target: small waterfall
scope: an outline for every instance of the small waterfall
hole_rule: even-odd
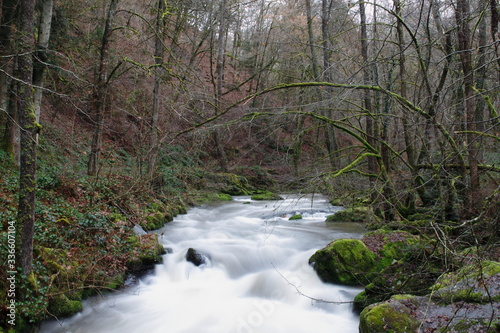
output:
[[[363,231],[359,225],[325,224],[325,217],[340,209],[331,205],[320,195],[310,196],[291,195],[280,201],[253,201],[248,197],[236,197],[234,201],[219,205],[193,208],[186,214],[165,225],[163,245],[172,249],[172,253],[166,254],[162,265],[157,265],[154,273],[141,279],[134,285],[120,291],[84,301],[84,311],[70,318],[44,323],[41,333],[65,332],[80,333],[154,333],[158,332],[179,333],[255,333],[358,332],[358,317],[352,311],[351,301],[361,289],[322,283],[308,263],[309,257],[333,239],[345,237],[356,238],[361,237]],[[190,247],[210,257],[208,262],[198,267],[187,261],[184,256]],[[299,213],[304,218],[290,221],[288,217]]]

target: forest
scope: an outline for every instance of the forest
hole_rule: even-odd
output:
[[[160,0],[1,0],[0,25],[0,241],[2,268],[0,275],[0,331],[29,331],[47,317],[65,317],[81,310],[81,299],[122,286],[128,273],[160,261],[164,250],[155,234],[139,236],[131,231],[136,224],[148,231],[158,229],[188,208],[241,195],[271,196],[275,193],[321,193],[345,208],[368,207],[370,227],[409,231],[433,240],[432,256],[440,258],[440,272],[459,271],[456,256],[473,247],[476,260],[493,262],[500,277],[500,116],[500,5],[497,0]],[[499,312],[499,294],[488,298]],[[9,305],[16,304],[14,325]]]

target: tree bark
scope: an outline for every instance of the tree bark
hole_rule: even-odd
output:
[[[19,114],[19,124],[21,128],[21,134],[19,194],[17,224],[18,263],[24,275],[29,276],[32,271],[34,223],[35,219],[36,183],[37,146],[35,138],[39,128],[34,112],[32,83],[34,42],[34,0],[22,0],[19,2],[20,8],[20,20],[18,32],[16,37],[18,41],[17,58],[18,65],[14,75],[18,85],[17,107]]]
[[[155,61],[153,95],[153,100],[150,129],[148,163],[147,175],[149,180],[153,179],[157,156],[158,154],[158,127],[159,109],[160,105],[159,101],[160,89],[161,74],[163,62],[164,49],[162,40],[164,23],[163,17],[164,9],[164,0],[158,0],[155,37],[155,48],[154,57]]]
[[[40,121],[40,112],[43,93],[44,76],[46,69],[46,64],[48,60],[47,53],[49,45],[52,18],[53,6],[53,0],[42,0],[42,8],[38,32],[38,39],[36,45],[37,50],[36,51],[34,60],[33,79],[33,83],[35,87],[34,98],[34,103],[36,120]]]
[[[104,117],[108,102],[107,100],[108,84],[108,78],[107,67],[109,59],[109,51],[111,39],[113,22],[114,17],[119,0],[111,0],[108,10],[102,40],[100,52],[100,60],[96,80],[94,96],[94,116],[93,114],[94,129],[89,160],[87,174],[94,177],[98,173],[99,161],[102,148],[103,124]]]
[[[475,114],[475,102],[473,89],[474,81],[474,76],[472,62],[471,37],[471,33],[469,25],[470,15],[469,0],[457,0],[456,5],[455,16],[457,25],[458,47],[462,66],[463,74],[464,95],[463,102],[465,108],[466,128],[467,132],[466,137],[468,156],[470,184],[469,195],[470,205],[474,200],[474,194],[479,188],[478,162],[477,157],[478,150],[475,131],[476,131]]]
[[[9,56],[12,52],[12,27],[16,19],[18,1],[14,0],[3,0],[2,3],[0,23],[0,122],[1,136],[0,148],[8,153],[15,158],[17,164],[18,160],[19,147],[16,148],[16,141],[19,142],[19,134],[17,123],[17,114],[13,105],[12,94],[13,87],[15,86],[8,77],[11,74],[14,67],[14,57]]]
[[[371,85],[371,72],[369,63],[368,46],[368,38],[365,4],[362,0],[360,3],[359,1],[360,15],[361,37],[361,53],[363,61],[363,80],[365,85]],[[374,142],[374,128],[372,114],[372,108],[371,92],[368,90],[364,90],[363,100],[365,109],[368,114],[365,118],[366,124],[367,142],[373,146]],[[376,174],[376,162],[374,156],[368,156],[368,172],[371,174]]]
[[[227,0],[220,0],[219,15],[219,24],[217,45],[218,49],[216,64],[216,76],[215,99],[215,113],[217,114],[221,112],[222,108],[223,83],[224,79],[224,65],[226,41],[227,9]],[[215,144],[216,152],[222,171],[227,172],[228,168],[227,163],[227,159],[223,145],[217,128],[214,131],[213,137]]]
[[[323,81],[328,82],[333,82],[332,66],[330,62],[331,56],[332,56],[330,27],[331,13],[331,8],[333,4],[333,0],[322,0],[321,28],[322,32],[323,60]],[[340,156],[338,152],[339,148],[336,137],[335,130],[331,125],[327,124],[326,127],[326,143],[329,154],[331,167],[338,170]],[[329,100],[331,96],[332,89],[327,88],[322,99],[326,101],[325,109],[325,116],[330,117],[334,117],[330,109]]]

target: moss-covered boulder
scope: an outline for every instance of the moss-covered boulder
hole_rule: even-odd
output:
[[[432,287],[432,298],[437,301],[442,303],[449,304],[456,302],[481,303],[482,304],[493,301],[500,302],[500,263],[492,261],[480,261],[475,263],[469,264],[463,267],[456,272],[447,273],[440,276],[436,282]]]
[[[402,260],[406,257],[411,256],[413,251],[417,248],[420,242],[420,238],[405,231],[396,231],[380,229],[375,231],[369,232],[364,235],[361,240],[371,251],[377,254],[378,258],[378,270],[381,271],[396,261]]]
[[[468,262],[461,268],[454,272],[442,274],[424,296],[395,295],[386,301],[370,305],[361,312],[360,319],[360,332],[415,332],[415,323],[419,323],[419,329],[423,332],[497,332],[500,328],[500,320],[498,316],[500,309],[500,262],[479,260],[475,262]],[[368,285],[364,293],[359,294],[355,299],[359,302],[370,297],[368,290],[372,285]],[[386,280],[388,285],[395,285],[390,280]],[[414,274],[418,271],[414,269]]]
[[[127,263],[127,267],[129,271],[134,273],[152,269],[155,265],[163,262],[162,254],[166,254],[165,248],[159,243],[157,234],[147,234],[145,235],[136,235],[129,237],[128,241],[133,249],[130,255],[130,257]]]
[[[378,219],[374,213],[372,208],[367,206],[359,206],[355,207],[350,207],[343,210],[339,211],[334,214],[327,217],[326,222],[359,222],[372,223],[378,220]]]
[[[500,308],[500,302],[490,302],[486,304],[459,302],[444,304],[434,301],[428,296],[396,295],[387,301],[370,305],[360,313],[359,333],[398,332],[458,332],[462,333],[497,332],[500,327],[500,320],[497,314]]]
[[[48,310],[50,314],[56,317],[67,317],[72,315],[82,310],[82,303],[77,300],[70,300],[67,296],[63,294],[59,294],[51,298],[49,302]]]
[[[163,227],[165,223],[171,222],[175,216],[187,213],[186,206],[182,200],[178,199],[178,200],[167,201],[155,200],[149,203],[147,207],[144,211],[143,217],[140,221],[139,225],[148,231],[155,230],[159,229]]]
[[[355,297],[354,304],[355,309],[359,311],[369,305],[390,299],[392,296],[400,294],[409,294],[421,296],[428,294],[429,289],[440,275],[440,270],[435,267],[431,262],[425,263],[410,260],[408,261],[398,261],[378,272],[374,274],[371,283],[368,284],[362,292]]]
[[[223,193],[235,196],[240,195],[247,195],[252,192],[252,188],[249,183],[247,179],[243,176],[238,175],[230,173],[211,173],[206,175],[207,182],[206,187],[212,192],[219,193]]]
[[[291,220],[299,220],[303,218],[302,215],[298,214],[296,214],[292,216],[288,219]]]
[[[387,300],[393,295],[402,294],[426,295],[430,286],[432,286],[442,272],[442,261],[431,255],[433,248],[428,246],[428,242],[405,231],[378,230],[365,234],[361,240],[368,248],[377,255],[376,269],[372,279],[363,292],[356,296],[354,305],[356,310],[361,310],[371,304]]]
[[[283,198],[279,195],[278,194],[267,191],[261,191],[257,193],[252,195],[251,198],[253,200],[258,200],[256,201],[265,200],[283,200]]]
[[[310,257],[309,262],[323,281],[333,283],[348,285],[366,285],[371,279],[376,266],[377,258],[376,254],[369,250],[361,240],[357,239],[339,239],[333,241],[324,248],[318,251]]]
[[[409,308],[400,302],[400,299],[387,302],[373,304],[363,310],[360,315],[359,333],[402,333],[406,332],[411,333],[416,332],[420,323],[417,319],[413,317]]]

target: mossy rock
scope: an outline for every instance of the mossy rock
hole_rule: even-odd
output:
[[[231,195],[226,193],[219,193],[218,195],[217,193],[218,200],[223,201],[232,201],[233,199]]]
[[[310,257],[309,262],[323,281],[332,283],[348,285],[366,285],[372,278],[376,263],[377,256],[365,246],[365,244],[358,239],[339,239],[332,242],[324,248],[318,251]]]
[[[417,260],[410,260],[408,261],[399,261],[395,262],[381,271],[374,274],[371,283],[366,286],[362,295],[358,295],[355,301],[355,307],[359,310],[371,304],[387,300],[395,295],[402,294],[409,294],[421,296],[428,294],[429,290],[441,273],[440,269],[432,262],[423,263]]]
[[[230,173],[216,173],[212,174],[208,174],[206,178],[210,183],[209,187],[210,187],[212,191],[228,194],[233,196],[240,195],[246,195],[250,194],[252,190],[247,179],[245,177]]]
[[[117,275],[109,278],[107,282],[105,283],[104,288],[114,290],[122,286],[124,286],[123,285],[125,281],[125,274],[119,274]]]
[[[145,234],[147,235],[135,236],[140,238],[137,246],[133,249],[133,253],[127,263],[127,267],[129,271],[134,272],[139,272],[151,269],[153,268],[155,264],[159,264],[163,262],[162,255],[167,253],[163,245],[159,244],[157,234]]]
[[[361,206],[359,207],[350,207],[343,210],[339,211],[334,214],[327,217],[326,222],[358,222],[373,223],[378,219],[375,215],[372,208],[367,206]]]
[[[422,240],[418,237],[413,235],[405,231],[397,231],[380,229],[375,231],[369,232],[364,235],[361,240],[370,250],[377,254],[379,258],[378,263],[378,270],[380,271],[391,265],[393,262],[401,260],[408,256],[410,256],[412,251],[418,250],[418,245]]]
[[[458,302],[479,303],[487,303],[493,301],[500,302],[500,263],[492,261],[481,261],[476,263],[470,264],[463,267],[456,272],[447,273],[440,276],[436,283],[431,287],[433,299],[442,303],[449,304]]]
[[[344,206],[343,202],[341,198],[335,198],[330,201],[330,204],[334,206]]]
[[[73,315],[78,312],[82,310],[82,303],[77,300],[70,300],[65,294],[61,294],[55,296],[50,299],[49,303],[48,310],[50,314],[56,317],[67,317]]]
[[[303,218],[302,215],[298,214],[292,216],[288,219],[291,220],[299,220]]]
[[[165,214],[160,212],[153,212],[146,216],[144,221],[141,224],[142,227],[147,230],[155,230],[161,228],[164,224],[168,222],[168,219],[165,218]]]
[[[258,201],[265,200],[283,200],[283,198],[279,195],[278,194],[266,191],[264,191],[255,194],[251,196],[251,199],[254,200]]]
[[[360,316],[359,333],[391,333],[416,332],[419,326],[420,322],[412,316],[410,310],[398,302],[394,302],[392,303],[379,303],[371,305],[366,308],[361,312]]]

